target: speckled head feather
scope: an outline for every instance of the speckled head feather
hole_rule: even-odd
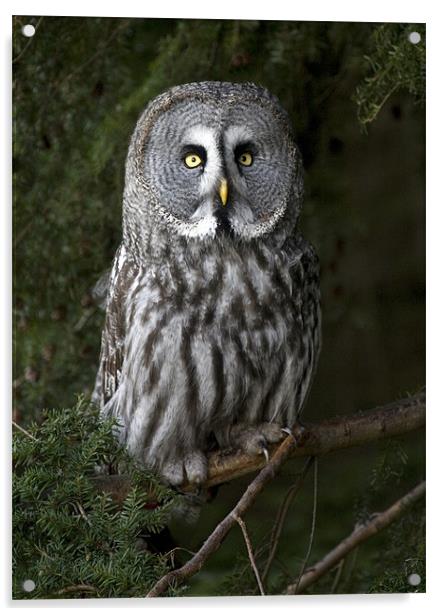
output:
[[[236,128],[242,140],[247,143],[263,140],[267,145],[268,151],[257,152],[258,164],[262,153],[264,169],[257,168],[257,177],[248,178],[240,179],[236,196],[235,178],[229,178],[230,190],[239,201],[244,201],[242,211],[239,203],[232,203],[232,230],[240,239],[249,240],[274,236],[271,241],[280,242],[291,233],[296,224],[302,204],[303,184],[301,158],[293,137],[289,119],[276,97],[262,87],[249,83],[204,82],[186,84],[174,87],[152,100],[139,118],[131,140],[127,160],[123,215],[124,237],[125,245],[137,253],[151,251],[154,244],[158,253],[162,245],[176,241],[181,237],[190,240],[197,239],[201,248],[207,240],[214,239],[217,228],[217,204],[199,197],[197,187],[194,194],[190,183],[185,190],[179,191],[179,179],[186,174],[181,161],[176,173],[173,158],[180,159],[180,141],[193,132],[203,141],[208,140],[207,169],[199,171],[201,177],[213,172],[213,186],[209,186],[209,198],[216,197],[215,187],[223,173],[229,173],[225,159],[230,138],[236,140]],[[197,211],[185,212],[180,208],[185,199],[191,203],[195,202]],[[269,165],[265,167],[266,157],[275,159],[274,175]],[[153,154],[153,142],[163,148]],[[164,187],[169,192],[169,201],[165,200]],[[215,165],[210,156],[221,158]],[[221,145],[222,135],[226,138],[226,143]],[[177,193],[176,201],[170,197]],[[217,167],[210,170],[210,163]],[[180,137],[174,142],[178,132]]]

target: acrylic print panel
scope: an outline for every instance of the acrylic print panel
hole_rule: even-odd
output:
[[[14,220],[13,597],[18,599],[310,594],[425,593],[424,417],[425,411],[425,217],[424,172],[425,24],[409,24],[14,16],[13,21]]]

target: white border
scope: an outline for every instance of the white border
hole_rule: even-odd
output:
[[[225,0],[219,3],[212,3],[207,0],[193,0],[189,2],[172,0],[167,3],[152,3],[131,0],[112,6],[107,2],[80,0],[74,3],[61,3],[54,0],[34,1],[18,0],[9,4],[14,14],[34,15],[112,16],[121,17],[159,17],[208,19],[258,19],[328,21],[418,22],[422,22],[436,10],[433,0],[424,0],[420,3],[412,0],[374,0],[368,3],[339,0],[332,2],[325,0],[311,0],[307,2],[289,2],[285,0],[277,0],[262,3],[256,0]]]

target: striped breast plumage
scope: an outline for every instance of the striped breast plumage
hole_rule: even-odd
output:
[[[302,405],[312,374],[317,352],[317,323],[306,318],[314,309],[307,304],[318,301],[311,291],[310,266],[316,274],[316,264],[307,244],[301,243],[301,248],[274,253],[262,245],[246,251],[229,247],[206,254],[202,260],[191,260],[185,255],[166,264],[146,267],[135,267],[127,257],[123,246],[115,261],[108,301],[108,327],[115,329],[120,317],[121,362],[115,378],[103,393],[103,413],[115,415],[123,425],[121,439],[132,454],[151,467],[160,470],[168,466],[173,451],[175,458],[206,451],[212,439],[221,447],[230,447],[230,427],[239,424],[277,423],[285,427],[293,424]]]

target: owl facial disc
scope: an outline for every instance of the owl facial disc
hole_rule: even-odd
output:
[[[294,228],[299,213],[302,190],[301,163],[299,153],[293,139],[287,116],[275,98],[264,89],[252,84],[228,84],[221,81],[179,86],[163,94],[150,104],[140,119],[134,135],[128,158],[128,175],[137,179],[137,189],[145,193],[146,217],[155,216],[158,223],[163,221],[166,232],[176,234],[189,240],[210,241],[219,233],[229,232],[231,238],[245,241],[266,237],[278,232],[282,234],[284,225]]]

